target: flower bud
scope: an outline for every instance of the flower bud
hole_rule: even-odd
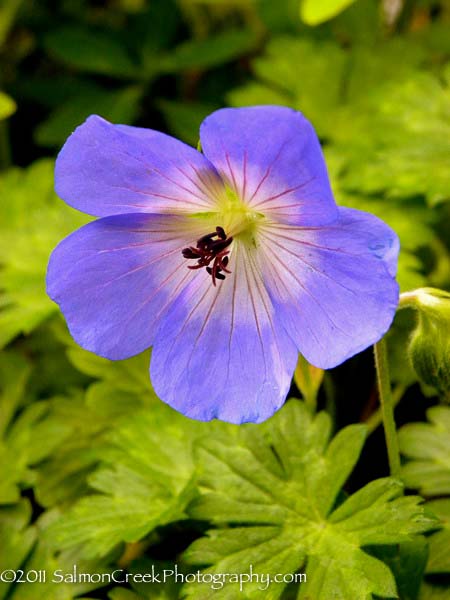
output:
[[[414,303],[409,304],[418,310],[418,322],[410,343],[409,352],[412,364],[420,380],[424,383],[435,388],[445,398],[450,399],[450,294],[441,290],[430,288],[423,288],[414,293]]]

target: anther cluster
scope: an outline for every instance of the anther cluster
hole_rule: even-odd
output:
[[[196,241],[196,247],[191,246],[182,250],[183,257],[187,259],[192,259],[197,260],[197,264],[188,266],[189,269],[197,269],[205,267],[207,272],[211,276],[213,285],[216,286],[216,279],[225,280],[225,273],[232,273],[227,268],[229,260],[228,256],[230,252],[229,247],[233,240],[233,237],[228,237],[222,227],[217,226],[215,231],[205,235]]]

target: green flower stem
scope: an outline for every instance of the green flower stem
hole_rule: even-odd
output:
[[[311,414],[315,414],[317,411],[317,403],[318,389],[314,389],[314,387],[312,384],[311,377],[308,364],[306,361],[301,361],[300,366],[305,383],[304,389],[302,391],[305,403],[311,411]]]
[[[306,405],[307,405],[311,413],[311,414],[315,414],[317,411],[317,395],[315,394],[308,394],[304,396],[304,399]]]
[[[366,427],[367,425],[369,435],[375,431],[383,422],[383,420],[381,408],[379,408],[371,414],[369,418],[365,422]],[[407,388],[407,386],[400,384],[396,385],[392,391],[393,405],[394,410],[402,398]]]
[[[400,458],[397,434],[394,416],[394,407],[391,389],[386,344],[385,340],[381,339],[378,343],[374,345],[374,352],[381,411],[384,428],[390,471],[392,477],[399,477],[400,471]]]

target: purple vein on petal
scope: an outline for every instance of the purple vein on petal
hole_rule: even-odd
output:
[[[178,248],[158,256],[147,262],[134,268],[129,270],[114,278],[103,283],[92,286],[92,289],[101,289],[110,285],[111,284],[139,271],[146,268],[150,265],[158,261],[163,258],[180,251]],[[73,264],[76,265],[91,257],[84,257]],[[184,263],[180,263],[180,267],[181,265]]]
[[[348,337],[352,337],[348,332],[344,331],[341,327],[337,326],[335,322],[330,317],[328,312],[318,300],[311,292],[308,288],[303,285],[301,281],[298,277],[279,257],[276,253],[273,253],[273,256],[279,263],[299,285],[303,290],[303,291],[309,295],[320,308],[330,322],[337,330],[341,331],[344,335]]]
[[[230,330],[228,342],[228,356],[231,357],[231,350],[233,334],[235,323],[235,309],[236,295],[238,272],[239,272],[237,268],[234,269],[233,280],[232,300],[231,307],[231,315]],[[227,367],[227,380],[229,379],[230,367],[230,360],[228,360]],[[236,249],[235,255],[236,257],[235,264],[237,263],[237,259],[239,248]]]
[[[247,158],[248,160],[247,150],[244,150],[243,161],[243,180],[242,193],[241,198],[244,203],[246,202],[246,198],[247,178]]]
[[[264,289],[264,284],[262,280],[262,277],[257,266],[255,259],[250,252],[247,252],[247,256],[249,263],[252,263],[253,267],[253,275],[255,284],[258,289],[259,294],[268,318],[269,323],[274,337],[275,342],[277,346],[279,355],[281,355],[278,338],[276,334],[275,328],[272,316],[273,310],[271,311],[266,302],[263,291]],[[256,275],[258,272],[259,278],[259,283]]]
[[[212,186],[216,185],[220,187],[223,183],[221,180],[219,175],[214,172],[213,174],[216,180],[212,181],[204,180],[203,175],[197,168],[195,165],[189,162],[189,165],[197,176],[198,180],[202,183],[206,190],[207,190],[215,196],[217,194],[217,190],[215,191]]]
[[[274,200],[282,197],[293,192],[303,188],[313,181],[316,177],[313,177],[308,180],[296,186],[287,189],[279,193],[268,198],[266,198],[262,201],[255,204],[255,207],[260,207],[265,204]],[[295,206],[297,205],[292,205]]]
[[[166,174],[158,169],[152,166],[151,171],[155,172],[163,178],[182,190],[183,191],[188,193],[203,202],[206,201],[204,197],[200,196],[195,192],[186,187],[175,180],[171,178]]]
[[[305,264],[318,274],[329,279],[329,280],[350,292],[352,295],[356,295],[355,291],[342,284],[341,282],[336,280],[323,271],[318,269],[298,254],[289,249],[278,242],[272,237],[266,233],[267,238],[269,238],[273,244],[274,244],[284,251],[293,256]]]
[[[273,234],[278,238],[281,238],[291,242],[320,250],[334,254],[338,253],[344,255],[351,257],[355,257],[359,255],[339,247],[329,247],[313,243],[313,242],[287,236],[277,232]],[[322,229],[315,227],[300,227],[302,228],[278,226],[278,224],[274,227],[270,224],[260,226],[262,230],[264,226],[265,231],[273,229],[281,229],[287,231],[297,231],[300,229],[304,231],[316,231]],[[329,227],[329,231],[335,228]]]
[[[332,248],[312,243],[312,242],[291,237],[280,234],[278,232],[273,234],[278,238],[281,238],[294,243],[299,244],[318,249],[328,252],[344,254],[348,256],[355,256],[355,254],[342,249],[343,248]],[[296,228],[306,231],[310,231],[319,228],[305,228]],[[265,226],[266,232],[271,226]],[[291,230],[295,230],[293,227]],[[261,225],[261,230],[263,227]]]
[[[263,176],[259,182],[255,190],[250,198],[249,197],[248,203],[250,204],[255,197],[259,191],[262,185],[266,180],[269,176],[272,169],[274,165],[277,161],[279,157],[287,143],[285,140],[281,145],[277,153],[272,161],[267,168]]]
[[[174,346],[181,335],[186,328],[194,314],[200,306],[207,295],[210,291],[209,285],[202,296],[197,302],[191,310],[185,320],[182,326],[173,340],[170,348],[168,352],[169,357],[172,352]],[[200,273],[196,276],[199,277]]]
[[[205,199],[200,197],[190,190],[182,185],[178,182],[171,179],[164,173],[155,167],[150,165],[138,157],[132,155],[124,150],[121,150],[117,153],[122,153],[134,160],[135,160],[141,164],[146,168],[148,172],[152,172],[156,173],[164,179],[165,179],[177,187],[184,191],[189,193],[200,200],[204,200]],[[158,194],[152,194],[156,196]],[[164,195],[160,197],[165,197]]]
[[[176,169],[182,174],[196,187],[199,192],[208,198],[210,198],[212,194],[210,189],[206,186],[202,179],[198,176],[198,172],[196,171],[197,176],[199,180],[203,187],[200,187],[199,183],[188,174],[180,167],[176,165]]]
[[[110,248],[98,251],[97,254],[101,254],[106,253],[120,251],[133,248],[143,247],[160,243],[165,243],[173,241],[180,240],[181,239],[177,236],[172,238],[164,238],[163,240],[149,241],[130,244],[125,246]],[[180,248],[174,249],[174,251],[180,250],[183,245],[180,241]],[[127,231],[132,231],[131,229]],[[160,256],[165,256],[164,254]],[[160,231],[157,232],[160,233]]]
[[[288,296],[292,299],[292,304],[295,306],[298,302],[298,298],[294,297],[290,288],[286,283],[286,279],[281,276],[280,272],[273,263],[271,258],[268,253],[265,253],[265,265],[269,267],[273,277],[273,282],[280,298],[284,297],[283,296],[277,283],[277,281],[282,284],[283,287]],[[309,332],[316,341],[319,346],[323,346],[316,334],[309,324],[305,324]]]
[[[155,290],[153,290],[152,294],[145,299],[137,309],[133,312],[129,318],[125,321],[124,326],[128,324],[159,292],[172,280],[175,274],[179,271],[180,265],[178,265]],[[172,294],[168,301],[162,306],[158,312],[154,317],[153,321],[156,323],[159,319],[161,315],[164,311],[170,304],[175,298],[178,291],[187,279],[190,274],[188,271],[183,278],[179,281],[176,287],[172,292]]]
[[[257,310],[255,304],[254,296],[253,295],[248,273],[248,268],[244,267],[244,273],[246,278],[248,290],[253,310],[255,320],[255,324],[257,329],[259,340],[260,341],[262,354],[264,358],[265,374],[265,382],[267,379],[267,366],[264,349],[264,344],[261,331]]]
[[[231,166],[229,153],[225,150],[225,156],[226,160],[229,170],[231,176],[231,180],[232,180],[235,193],[239,194],[239,190],[233,170]]]
[[[222,284],[220,286],[214,290],[212,301],[207,311],[203,322],[199,332],[194,342],[189,359],[187,365],[187,369],[189,369],[192,358],[198,343],[208,323],[208,321],[220,295],[223,288]]]
[[[193,202],[188,200],[182,199],[180,197],[172,196],[155,192],[154,191],[148,192],[139,191],[129,187],[125,186],[110,185],[109,187],[112,187],[116,189],[130,190],[137,193],[141,194],[147,197],[147,198],[152,196],[168,200],[172,200],[176,202],[180,202],[181,201],[186,204],[189,204],[193,206],[199,206],[204,207],[204,205],[197,202]],[[140,208],[144,208],[149,209],[148,204],[133,204],[129,203],[125,204],[113,203],[108,203],[108,206],[122,206]]]

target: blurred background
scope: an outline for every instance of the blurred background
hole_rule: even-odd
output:
[[[201,520],[185,519],[186,489],[194,471],[191,443],[199,434],[215,435],[215,424],[193,424],[161,404],[148,381],[149,353],[113,364],[80,349],[70,338],[57,308],[45,294],[45,272],[50,251],[66,235],[88,220],[56,198],[53,189],[53,160],[70,132],[93,112],[115,122],[162,130],[195,146],[201,120],[218,107],[278,103],[301,110],[316,128],[324,149],[337,202],[377,214],[397,231],[402,243],[398,278],[403,292],[420,286],[450,287],[450,4],[444,0],[0,0],[0,349],[0,569],[70,569],[74,562],[93,572],[109,570],[113,564],[136,569],[157,561],[170,565],[206,529]],[[367,421],[372,433],[346,491],[352,491],[369,480],[388,473],[370,350],[328,373],[312,371],[320,406],[332,414],[335,430],[351,422]],[[404,347],[413,321],[408,311],[402,311],[388,337],[398,424],[425,419],[426,409],[438,403],[436,390],[420,383],[405,357]],[[179,588],[96,584],[2,583],[0,599],[27,600],[178,598]],[[292,396],[306,395],[301,368],[292,387]],[[235,428],[223,426],[232,437]]]

